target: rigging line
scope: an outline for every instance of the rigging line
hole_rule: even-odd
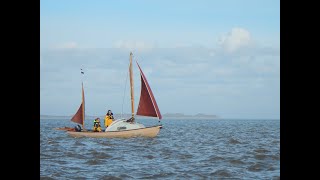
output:
[[[128,76],[130,64],[129,62],[129,65],[127,69],[127,72],[125,84],[124,92],[122,105],[121,118],[122,120],[123,116],[123,108],[125,96],[126,89]]]
[[[143,60],[141,56],[139,56],[140,62],[143,62]],[[138,58],[137,59],[135,56],[133,57],[136,62]]]

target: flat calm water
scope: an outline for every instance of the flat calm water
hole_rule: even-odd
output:
[[[166,119],[162,121],[163,128],[156,138],[107,139],[77,138],[70,137],[66,132],[53,129],[59,127],[74,127],[75,124],[66,119],[40,119],[40,179],[280,179],[280,120],[174,120]],[[145,120],[137,120],[146,125],[157,125],[157,120]],[[85,126],[91,128],[93,120],[88,120]]]

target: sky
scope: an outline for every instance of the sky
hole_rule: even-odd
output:
[[[128,74],[129,55],[132,50],[134,63],[138,62],[146,76],[162,114],[169,113],[183,113],[189,115],[200,113],[217,115],[222,118],[275,119],[280,119],[280,2],[272,0],[257,1],[253,0],[226,0],[222,1],[208,0],[110,0],[106,1],[102,0],[40,0],[40,115],[73,115],[77,110],[81,102],[81,82],[85,83],[86,115],[104,115],[108,109],[112,109],[114,113],[130,113],[130,94]],[[134,64],[134,76],[135,110],[137,107],[140,95],[140,80],[138,67]],[[85,74],[81,76],[80,67],[84,70]]]

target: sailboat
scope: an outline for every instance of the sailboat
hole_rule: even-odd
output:
[[[142,137],[156,137],[160,131],[162,124],[158,125],[146,127],[142,124],[137,122],[135,116],[136,115],[158,118],[159,122],[162,118],[162,116],[159,109],[151,89],[145,76],[141,68],[137,62],[136,62],[140,72],[141,80],[141,90],[139,103],[136,114],[134,108],[134,94],[132,60],[132,52],[130,52],[130,63],[129,67],[131,100],[131,117],[126,119],[127,118],[118,119],[112,122],[112,124],[106,128],[104,132],[95,132],[86,130],[84,126],[85,116],[85,103],[83,83],[82,84],[82,101],[80,106],[76,114],[72,117],[71,121],[77,123],[83,127],[76,130],[78,131],[67,130],[68,134],[73,137],[82,137],[119,138]]]

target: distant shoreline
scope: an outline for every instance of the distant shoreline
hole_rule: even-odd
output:
[[[163,119],[221,119],[221,118],[215,115],[198,114],[194,115],[186,115],[179,113],[172,114],[168,113],[162,115]],[[71,119],[72,117],[72,115],[68,116],[50,115],[40,115],[40,119]],[[87,118],[85,119],[93,119],[97,117],[101,117],[100,118],[104,117],[104,115],[96,116],[89,115],[85,117]],[[126,118],[131,116],[131,114],[123,114],[122,117]],[[116,119],[121,117],[121,114],[115,114],[114,116]],[[148,119],[151,117],[137,116],[138,117],[142,119]]]

